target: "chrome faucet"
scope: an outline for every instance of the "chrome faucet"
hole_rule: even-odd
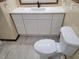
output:
[[[40,6],[40,5],[39,1],[37,1],[38,9]]]

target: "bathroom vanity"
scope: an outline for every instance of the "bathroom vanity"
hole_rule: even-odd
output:
[[[46,7],[47,9],[45,11],[41,10],[43,11],[38,10],[34,9],[36,10],[32,10],[31,8],[20,8],[16,9],[9,13],[11,13],[11,16],[13,20],[15,25],[18,32],[18,33],[24,35],[22,34],[29,35],[59,35],[61,26],[62,26],[64,18],[64,10],[63,9],[59,7],[60,8],[52,7],[54,8],[50,7]]]

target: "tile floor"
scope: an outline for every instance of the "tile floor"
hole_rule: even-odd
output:
[[[34,51],[33,46],[36,41],[41,39],[45,37],[28,37],[20,36],[18,40],[14,42],[8,42],[4,41],[2,47],[2,49],[0,49],[0,59],[40,59],[40,56]]]

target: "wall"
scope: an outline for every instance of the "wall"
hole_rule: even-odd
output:
[[[69,2],[68,2],[69,0],[67,0],[67,2],[66,2],[64,7],[66,11],[66,16],[65,16],[64,26],[71,26],[74,30],[79,38],[79,4],[78,4],[72,1],[70,2],[71,4],[68,4]],[[77,51],[77,53],[71,58],[68,57],[68,59],[79,59],[79,51]],[[68,4],[67,6],[66,4]],[[68,3],[67,3],[68,2]]]
[[[16,39],[17,35],[17,33],[12,21],[8,12],[12,10],[13,8],[14,7],[9,7],[13,4],[10,3],[10,0],[7,0],[7,4],[8,3],[7,5],[5,2],[0,3],[0,39]],[[13,6],[14,6],[15,5],[13,5]]]
[[[7,10],[9,12],[16,8],[18,5],[16,1],[17,0],[6,0],[6,3],[5,1]]]

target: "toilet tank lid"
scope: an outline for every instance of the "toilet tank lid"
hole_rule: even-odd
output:
[[[71,27],[67,26],[61,28],[61,33],[64,39],[63,39],[67,44],[77,47],[75,46],[79,47],[79,40],[76,34]]]

